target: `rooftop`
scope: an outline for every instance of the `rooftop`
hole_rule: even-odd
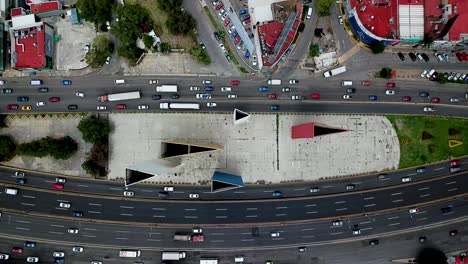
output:
[[[398,35],[398,0],[386,0],[374,1],[378,5],[374,5],[372,0],[350,0],[351,8],[356,8],[357,13],[359,18],[361,22],[367,30],[371,32],[377,36],[384,38],[393,38],[391,33],[394,33],[396,38]],[[415,0],[403,0],[399,1],[407,4],[410,2],[415,2]]]
[[[38,4],[30,4],[31,13],[41,13],[60,9],[60,5],[58,1],[49,1],[51,2],[46,2]]]
[[[19,29],[14,31],[15,37],[14,49],[17,55],[16,58],[15,68],[41,68],[45,67],[45,30],[44,23],[42,22],[38,26],[28,27],[23,29]]]

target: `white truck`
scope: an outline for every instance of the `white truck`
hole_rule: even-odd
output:
[[[269,85],[281,85],[282,81],[279,79],[269,79],[268,82]]]
[[[156,86],[156,91],[159,92],[172,92],[176,93],[178,89],[177,85],[159,85],[161,86]]]
[[[140,256],[141,255],[141,251],[139,250],[121,249],[123,250],[120,250],[119,255],[120,257],[135,258]]]
[[[200,109],[200,104],[196,103],[160,103],[160,109],[193,109],[197,110]]]
[[[328,78],[329,77],[346,72],[346,68],[345,66],[341,66],[341,67],[336,68],[329,71],[327,71],[323,73],[324,77]]]
[[[163,252],[162,255],[162,260],[177,260],[184,259],[186,257],[186,253],[184,252]]]
[[[119,101],[124,100],[137,99],[141,98],[141,94],[139,91],[136,91],[132,92],[128,92],[112,94],[108,94],[100,96],[96,99],[101,102],[105,102],[110,101],[108,102]]]

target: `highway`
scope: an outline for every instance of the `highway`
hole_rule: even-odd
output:
[[[347,185],[351,184],[355,184],[355,190],[366,190],[379,187],[400,185],[402,177],[411,177],[412,181],[416,181],[440,176],[440,173],[449,173],[449,165],[447,161],[424,166],[426,169],[425,173],[416,174],[415,168],[384,172],[386,178],[380,178],[377,174],[358,176],[333,180],[324,180],[311,182],[265,185],[248,185],[244,188],[226,191],[219,193],[212,193],[209,186],[193,186],[177,185],[174,192],[170,192],[168,199],[187,200],[190,193],[198,193],[201,197],[197,200],[226,200],[259,199],[273,198],[271,194],[275,191],[281,191],[283,197],[299,197],[341,193],[344,192]],[[102,195],[122,197],[124,189],[123,183],[110,181],[96,180],[88,178],[72,177],[68,177],[65,186],[66,191]],[[55,176],[42,173],[26,172],[25,178],[26,182],[25,186],[52,190],[52,184],[55,183]],[[163,190],[163,186],[140,184],[129,187],[129,190],[135,192],[135,197],[158,199],[158,192]],[[12,184],[16,184],[16,178],[13,171],[9,170],[0,170],[0,182]],[[461,170],[468,170],[468,157],[460,159]],[[319,188],[319,192],[310,192],[311,188]]]
[[[48,191],[38,190],[25,187],[20,189],[17,196],[7,195],[2,191],[0,203],[0,208],[15,210],[26,212],[60,216],[71,216],[73,211],[83,211],[84,217],[89,219],[176,225],[192,225],[201,224],[224,225],[281,222],[304,221],[321,218],[330,218],[355,214],[369,214],[376,211],[398,208],[406,208],[418,204],[465,194],[468,183],[467,172],[457,174],[384,188],[313,197],[257,200],[221,201],[171,201],[131,198],[115,198],[100,196],[93,196],[56,190]],[[67,202],[71,204],[71,209],[58,207],[60,202]]]

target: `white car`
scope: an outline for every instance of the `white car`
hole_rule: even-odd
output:
[[[231,87],[221,87],[221,91],[224,92],[231,92]]]
[[[219,46],[221,48],[222,52],[224,52],[225,54],[226,50],[226,49],[222,43],[220,43]]]
[[[110,30],[111,29],[110,22],[108,21],[106,21],[106,25],[108,30]]]
[[[63,258],[65,256],[64,252],[53,252],[53,257],[56,258]]]
[[[74,94],[78,97],[85,97],[85,94],[82,92],[77,92]]]
[[[108,64],[110,64],[110,60],[111,58],[109,55],[106,59],[105,63]]]
[[[402,177],[401,180],[402,183],[409,182],[411,181],[411,177]]]
[[[35,263],[39,262],[39,258],[37,257],[33,257],[29,256],[31,257],[27,257],[26,261],[29,263]]]
[[[190,89],[190,91],[199,91],[200,89],[200,87],[196,86],[191,86]]]
[[[199,194],[197,193],[191,193],[190,195],[189,193],[189,198],[194,199],[195,199],[199,198]]]
[[[149,106],[147,105],[139,105],[138,108],[140,110],[148,110],[149,108]]]
[[[196,234],[200,234],[203,233],[203,229],[199,227],[194,227],[192,231],[192,232]]]
[[[235,94],[230,94],[226,97],[229,99],[235,99],[239,97]]]
[[[85,45],[85,53],[88,53],[90,50],[90,45],[91,44],[87,43]]]
[[[456,103],[460,101],[458,100],[460,99],[456,98],[453,97],[449,99],[450,104],[451,103]]]
[[[229,14],[225,13],[221,16],[222,21],[225,21],[228,15]]]
[[[394,95],[395,93],[395,91],[393,90],[386,90],[386,95]]]
[[[343,221],[341,220],[337,220],[332,222],[332,226],[337,226],[335,227],[342,226],[343,225]]]
[[[421,78],[426,78],[426,76],[428,72],[429,71],[425,70],[421,73],[420,77],[421,75]]]
[[[84,248],[80,246],[75,246],[72,248],[72,252],[75,252],[80,253],[84,251]]]
[[[222,8],[218,11],[218,15],[221,16],[224,14],[226,10],[223,8]]]
[[[98,261],[94,260],[90,262],[92,263],[90,264],[103,264],[103,262],[102,261]]]
[[[341,26],[343,24],[343,20],[342,16],[338,16],[339,22]]]
[[[66,181],[66,179],[61,177],[57,177],[56,180],[57,183],[65,183]]]
[[[212,81],[210,80],[202,80],[202,84],[207,85],[208,84],[212,84]]]
[[[134,196],[134,192],[132,191],[124,191],[123,195],[126,196]]]
[[[149,80],[149,84],[158,84],[158,80]]]
[[[255,66],[257,65],[257,58],[254,54],[252,57],[252,65]]]
[[[209,102],[208,104],[207,102],[207,107],[212,108],[217,107],[217,103],[213,102]]]
[[[353,235],[359,235],[361,233],[360,230],[361,229],[354,229],[353,231]]]
[[[25,173],[21,171],[16,171],[15,173],[15,177],[21,178],[25,176]]]
[[[409,209],[409,213],[412,214],[419,212],[419,209],[417,208],[411,208],[413,209]]]
[[[164,191],[170,192],[174,191],[174,187],[170,186],[166,186],[165,188],[164,186]]]
[[[282,90],[282,92],[289,92],[292,90],[288,87],[283,87]]]
[[[343,99],[348,100],[348,99],[352,99],[352,96],[347,94],[345,94],[344,96],[343,94]]]
[[[41,102],[37,102],[36,105],[37,106],[44,106],[47,104],[43,101],[39,101]]]
[[[7,254],[0,254],[0,260],[8,260],[9,259],[9,255]]]
[[[102,105],[98,106],[97,105],[97,110],[100,111],[105,110],[108,108],[106,106]]]
[[[432,107],[424,107],[423,110],[425,112],[433,112],[436,110]]]
[[[0,85],[4,85],[5,83],[5,81],[4,80],[0,80]]]
[[[272,237],[279,237],[280,236],[279,232],[271,232],[270,235]]]
[[[207,94],[196,94],[196,98],[199,99],[211,99],[211,94],[205,93]]]
[[[79,229],[77,228],[69,228],[68,231],[68,233],[73,234],[78,234],[79,233]]]
[[[305,99],[300,95],[292,95],[291,98],[291,100],[300,100]]]
[[[289,84],[297,84],[300,82],[298,80],[292,79],[290,81],[289,79]]]
[[[71,204],[69,203],[64,202],[60,202],[59,205],[60,208],[70,208],[71,206]]]

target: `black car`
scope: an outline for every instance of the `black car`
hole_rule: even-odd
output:
[[[152,100],[159,100],[163,97],[161,95],[152,95]]]
[[[17,101],[20,102],[25,102],[29,101],[29,98],[26,96],[19,96],[21,97],[17,97]]]
[[[220,37],[217,31],[216,31],[213,33],[216,40],[219,41],[220,41]]]
[[[226,57],[227,61],[230,62],[231,62],[231,58],[229,54],[227,54]]]
[[[413,53],[411,52],[408,54],[410,58],[412,61],[416,61],[417,59],[416,55]]]
[[[405,61],[405,55],[404,57],[403,53],[399,52],[397,54],[401,61]]]
[[[199,43],[199,44],[202,50],[205,50],[206,48],[205,44],[202,42]]]
[[[428,62],[430,60],[428,56],[424,53],[421,53],[421,55],[426,62]]]
[[[181,97],[177,94],[174,94],[170,97],[173,99],[178,99]]]
[[[379,240],[375,239],[374,240],[370,240],[369,243],[369,245],[374,246],[378,245],[379,244]]]
[[[158,193],[158,197],[161,198],[165,198],[169,196],[169,193],[165,191],[162,191]]]
[[[25,184],[26,183],[26,179],[22,178],[17,178],[16,181],[16,183],[21,184]]]
[[[78,109],[78,106],[76,105],[69,105],[67,106],[68,110],[74,110]]]
[[[419,96],[424,98],[429,97],[429,93],[424,91],[420,92],[419,91]]]
[[[347,88],[346,91],[348,93],[355,93],[356,91],[356,89],[354,88]]]
[[[46,87],[40,87],[42,88],[38,88],[38,92],[42,93],[46,93],[50,90]]]
[[[452,211],[452,207],[448,206],[448,207],[441,208],[441,212],[444,214],[450,213]]]
[[[82,217],[83,216],[83,212],[81,211],[75,211],[71,214],[75,217]]]
[[[14,91],[10,88],[5,88],[1,90],[1,93],[6,94],[10,94]]]

